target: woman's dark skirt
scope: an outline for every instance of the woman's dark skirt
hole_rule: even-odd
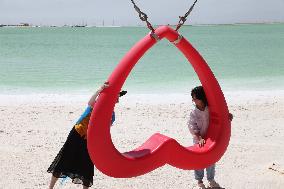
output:
[[[89,156],[87,148],[87,141],[78,134],[74,127],[71,130],[65,143],[61,149],[48,169],[47,172],[52,173],[54,177],[59,178],[64,178],[67,176],[71,178],[73,183],[77,184],[81,184],[89,187],[93,185],[94,166]]]

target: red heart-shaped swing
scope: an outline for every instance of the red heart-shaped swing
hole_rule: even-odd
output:
[[[117,98],[117,96],[133,67],[144,54],[148,50],[157,42],[150,34],[146,36],[141,40],[128,52],[117,66],[108,79],[110,85],[102,92],[94,106],[88,129],[88,135],[87,139],[89,155],[97,168],[106,175],[114,177],[125,178],[142,175],[166,164],[169,164],[178,168],[188,170],[204,168],[218,161],[224,153],[229,143],[231,131],[231,126],[228,117],[228,108],[224,96],[218,83],[212,72],[204,60],[201,56],[188,41],[171,28],[167,26],[162,26],[155,30],[155,34],[161,39],[165,37],[177,47],[184,55],[192,65],[200,80],[205,91],[209,105],[210,121],[206,139],[206,145],[201,149],[197,145],[188,147],[181,146],[176,140],[158,133],[154,134],[143,144],[140,147],[129,152],[121,153],[113,145],[110,133],[110,122],[112,114]]]

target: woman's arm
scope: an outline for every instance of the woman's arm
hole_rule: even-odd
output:
[[[93,107],[94,104],[96,100],[99,95],[103,90],[104,89],[108,87],[109,85],[109,83],[107,82],[105,82],[93,95],[90,99],[88,103],[89,106]]]

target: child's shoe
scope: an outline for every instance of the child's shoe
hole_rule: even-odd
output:
[[[219,188],[220,186],[214,179],[213,180],[209,180],[208,182],[209,184],[209,188]]]
[[[205,185],[201,182],[202,183],[198,183],[198,185],[197,183],[198,189],[206,189]]]

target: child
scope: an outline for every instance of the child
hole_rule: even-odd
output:
[[[195,109],[190,113],[190,117],[187,124],[191,134],[192,134],[194,144],[199,144],[199,147],[203,147],[205,143],[205,141],[204,137],[207,131],[209,123],[209,117],[208,104],[205,93],[202,86],[198,86],[191,90],[191,92],[192,100],[195,105]],[[215,164],[212,165],[206,168],[207,178],[209,184],[209,188],[220,187],[218,183],[214,180],[215,174]],[[197,184],[199,188],[200,189],[204,189],[206,188],[203,182],[204,173],[204,169],[200,169],[202,170],[194,170],[194,176],[198,183]],[[232,118],[232,114],[230,114],[229,117],[230,121]]]

